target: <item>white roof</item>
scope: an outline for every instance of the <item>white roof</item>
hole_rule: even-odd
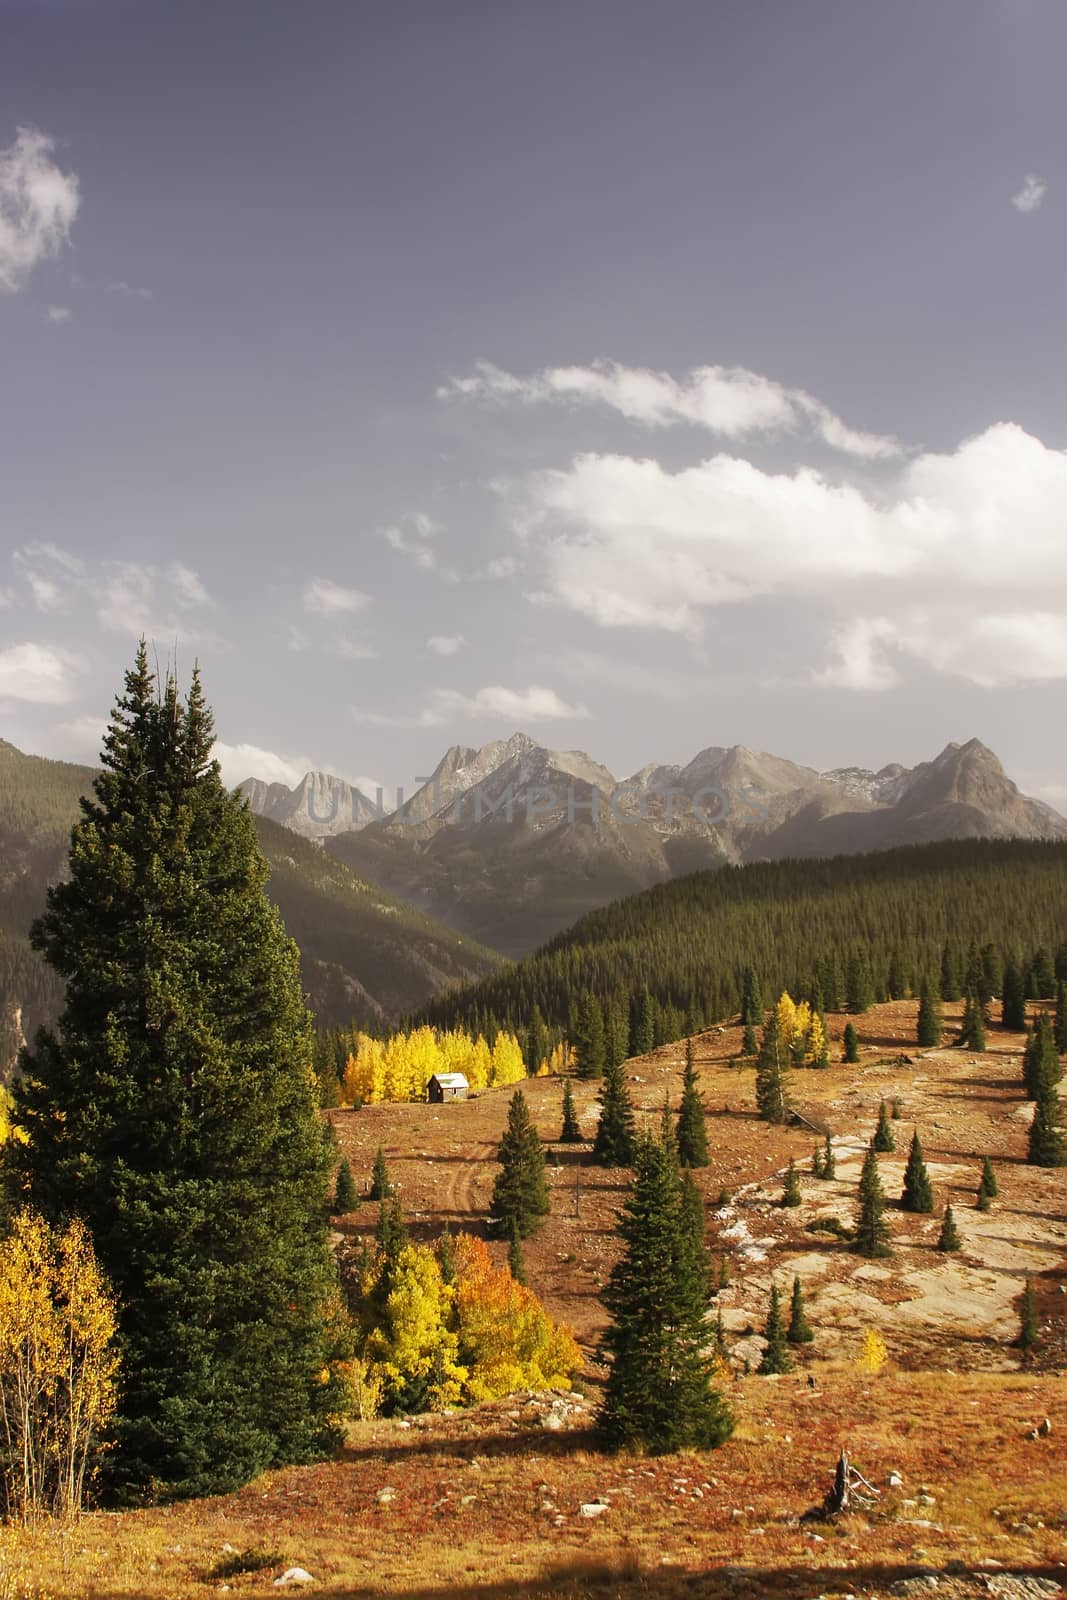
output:
[[[441,1087],[458,1088],[468,1088],[468,1081],[462,1073],[438,1073],[433,1075],[431,1081],[436,1081]]]

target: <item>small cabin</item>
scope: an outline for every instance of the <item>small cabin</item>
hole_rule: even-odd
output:
[[[428,1100],[432,1103],[442,1103],[458,1100],[464,1100],[468,1097],[469,1087],[467,1078],[462,1073],[439,1073],[432,1075],[427,1086]]]

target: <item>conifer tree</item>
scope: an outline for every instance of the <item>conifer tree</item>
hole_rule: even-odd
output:
[[[756,1028],[763,1023],[764,999],[761,985],[753,968],[749,967],[744,971],[740,1019],[742,1025]]]
[[[507,1126],[496,1155],[502,1168],[494,1183],[489,1214],[493,1231],[507,1238],[513,1221],[520,1238],[525,1239],[540,1228],[550,1209],[543,1150],[539,1134],[531,1118],[525,1097],[521,1089],[516,1091],[509,1105]]]
[[[828,1180],[836,1178],[836,1163],[831,1134],[828,1130],[825,1137],[822,1177]]]
[[[769,1310],[764,1330],[765,1348],[757,1371],[761,1375],[785,1374],[793,1368],[793,1360],[788,1348],[785,1328],[782,1321],[779,1292],[776,1283],[772,1282]]]
[[[891,1129],[886,1101],[882,1099],[880,1103],[877,1127],[873,1139],[873,1148],[880,1153],[888,1153],[895,1150],[895,1140]]]
[[[994,1198],[999,1194],[998,1185],[991,1159],[987,1154],[983,1158],[983,1168],[980,1187],[990,1198]]]
[[[790,1344],[802,1344],[812,1342],[814,1338],[814,1333],[807,1321],[799,1276],[795,1275],[793,1282],[790,1321],[786,1336]]]
[[[1038,999],[1049,999],[1055,996],[1056,977],[1054,965],[1047,949],[1043,946],[1036,951],[1029,970],[1029,981],[1028,986],[1030,997]]]
[[[211,753],[215,735],[197,671],[183,703],[174,679],[157,680],[142,642],[105,735],[101,770],[72,834],[68,876],[52,888],[32,942],[67,985],[61,1019],[24,1055],[14,1114],[29,1138],[5,1146],[13,1188],[53,1223],[80,1215],[117,1297],[123,1358],[121,1409],[106,1478],[116,1498],[205,1494],[235,1488],[269,1466],[314,1458],[337,1443],[344,1390],[335,1357],[337,1284],[329,1247],[327,1218],[333,1156],[318,1115],[311,1023],[303,1000],[297,952],[264,892],[267,870],[245,802],[225,788]]]
[[[734,1423],[725,1403],[712,1384],[712,1365],[707,1356],[707,1259],[696,1252],[691,1224],[685,1217],[674,1142],[645,1138],[637,1148],[633,1185],[619,1225],[624,1248],[603,1297],[612,1319],[602,1341],[611,1367],[596,1425],[608,1447],[639,1447],[657,1455],[688,1446],[708,1449],[724,1443]]]
[[[822,1179],[825,1175],[823,1160],[823,1153],[820,1145],[814,1145],[811,1160],[811,1167],[812,1175],[817,1178]]]
[[[934,985],[929,976],[924,976],[921,986],[917,1028],[917,1044],[923,1048],[933,1048],[940,1045],[943,1027],[942,1013]]]
[[[456,1267],[451,1230],[446,1222],[437,1242],[437,1252],[438,1264],[442,1280],[445,1285],[451,1284],[456,1276]]]
[[[333,1205],[332,1209],[335,1214],[346,1214],[356,1209],[359,1203],[359,1198],[350,1164],[347,1158],[343,1158],[338,1169]]]
[[[696,1076],[692,1038],[686,1040],[686,1059],[681,1102],[677,1122],[676,1136],[679,1160],[682,1167],[691,1168],[708,1166],[708,1151],[705,1112]]]
[[[628,1167],[633,1165],[635,1149],[635,1127],[633,1110],[621,1066],[615,1066],[605,1073],[601,1095],[601,1113],[592,1150],[592,1159],[596,1164],[607,1167]]]
[[[601,1077],[604,1071],[606,1058],[604,1020],[599,1002],[591,992],[587,991],[582,994],[579,1004],[577,1027],[573,1030],[572,1041],[575,1052],[577,1077],[588,1079]]]
[[[380,1144],[377,1149],[368,1192],[368,1198],[372,1200],[385,1200],[393,1191],[383,1150]]]
[[[1027,1098],[1036,1100],[1044,1093],[1053,1088],[1060,1079],[1061,1068],[1055,1044],[1052,1021],[1046,1012],[1039,1012],[1034,1028],[1027,1040],[1023,1060],[1023,1075]]]
[[[961,981],[956,952],[947,941],[942,952],[940,979],[940,993],[942,1001],[953,1002],[959,1000],[962,994]]]
[[[1054,1084],[1042,1089],[1035,1102],[1034,1116],[1031,1124],[1027,1160],[1030,1165],[1052,1168],[1067,1166],[1067,1147],[1062,1126],[1059,1096]]]
[[[577,1115],[570,1078],[564,1080],[562,1107],[562,1123],[560,1137],[560,1142],[573,1143],[582,1142],[583,1137]]]
[[[795,1165],[795,1161],[791,1158],[788,1165],[781,1201],[782,1207],[795,1207],[801,1205],[802,1199],[798,1172]]]
[[[629,1056],[633,1057],[649,1053],[655,1047],[655,1011],[653,998],[646,984],[636,993],[631,1005],[631,1026]]]
[[[1022,975],[1018,966],[1014,961],[1009,961],[1004,968],[1002,997],[1001,1020],[1005,1029],[1022,1032],[1026,1026],[1025,990]]]
[[[903,999],[907,994],[908,986],[901,952],[897,947],[893,952],[888,973],[886,985],[888,999],[892,1001]]]
[[[858,1036],[853,1023],[849,1022],[845,1025],[843,1036],[843,1061],[848,1064],[856,1064],[860,1061]]]
[[[755,1090],[758,1111],[763,1120],[773,1124],[782,1124],[786,1119],[789,1107],[786,1074],[787,1052],[782,1048],[776,1012],[772,1010],[765,1028],[757,1065]]]
[[[1034,1291],[1031,1277],[1027,1273],[1020,1312],[1020,1331],[1017,1341],[1018,1346],[1025,1351],[1032,1350],[1038,1341],[1038,1332]]]
[[[932,1213],[934,1208],[933,1193],[925,1163],[920,1139],[917,1130],[913,1134],[905,1173],[901,1204],[902,1209],[909,1212],[923,1214]]]
[[[988,1017],[988,1009],[993,999],[1003,993],[1004,964],[997,946],[990,942],[983,946],[981,952],[981,970],[978,983],[978,995],[984,1010]]]
[[[992,1201],[988,1191],[980,1184],[976,1193],[976,1207],[979,1211],[986,1212],[991,1209]]]
[[[958,1042],[965,1048],[980,1052],[986,1049],[985,1023],[981,1003],[974,989],[968,989]]]
[[[854,1232],[853,1247],[857,1253],[869,1258],[882,1258],[890,1255],[889,1231],[884,1216],[884,1197],[877,1166],[877,1155],[872,1146],[868,1147],[861,1173],[859,1188],[859,1207]]]
[[[862,946],[856,946],[849,957],[846,975],[846,997],[848,1010],[856,1015],[868,1011],[874,1002],[874,981],[868,954]]]
[[[961,1244],[960,1238],[955,1224],[951,1205],[947,1204],[945,1210],[936,1248],[940,1251],[945,1253],[957,1251]]]
[[[1067,1053],[1067,981],[1060,979],[1057,984],[1057,992],[1055,1016],[1053,1030],[1055,1046],[1058,1053],[1062,1055]]]
[[[759,1043],[754,1025],[750,1022],[744,1025],[741,1047],[741,1056],[750,1057],[758,1055]]]

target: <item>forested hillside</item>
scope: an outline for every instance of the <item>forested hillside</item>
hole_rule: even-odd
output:
[[[1042,986],[1049,985],[1052,955],[1067,942],[1067,844],[1049,842],[972,840],[937,843],[866,855],[755,864],[690,875],[593,912],[528,958],[478,985],[436,1001],[426,1012],[429,1021],[490,1031],[496,1024],[531,1027],[539,1015],[549,1027],[580,1031],[579,1002],[590,993],[632,1033],[637,1010],[651,1011],[657,1043],[739,1012],[746,970],[752,969],[767,995],[806,993],[817,987],[827,1008],[849,1003],[849,985],[860,980],[874,1000],[916,993],[924,975],[939,979],[947,950],[950,986],[962,984],[970,946],[994,945],[989,962],[1017,961],[1024,975],[1042,951]]]
[[[425,1002],[447,985],[476,980],[492,971],[500,958],[355,876],[347,868],[289,830],[263,818],[255,818],[260,845],[272,868],[268,888],[302,954],[304,984],[321,1025],[357,1020],[377,1028]],[[80,796],[90,791],[94,769],[24,754],[0,740],[0,1070],[13,1053],[12,1011],[20,1007],[26,1034],[57,1012],[62,992],[60,982],[29,948],[28,928],[44,907],[46,887],[62,873]]]

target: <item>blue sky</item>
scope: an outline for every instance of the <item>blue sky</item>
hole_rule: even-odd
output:
[[[140,629],[183,664],[200,655],[230,775],[295,776],[306,763],[395,785],[429,769],[446,745],[530,731],[550,745],[584,748],[620,773],[740,741],[819,766],[923,760],[949,740],[982,736],[1031,790],[1067,804],[1067,766],[1058,744],[1067,680],[1067,422],[1063,406],[1067,11],[1057,0],[729,3],[331,3],[0,0],[0,732],[27,749],[86,759]]]

